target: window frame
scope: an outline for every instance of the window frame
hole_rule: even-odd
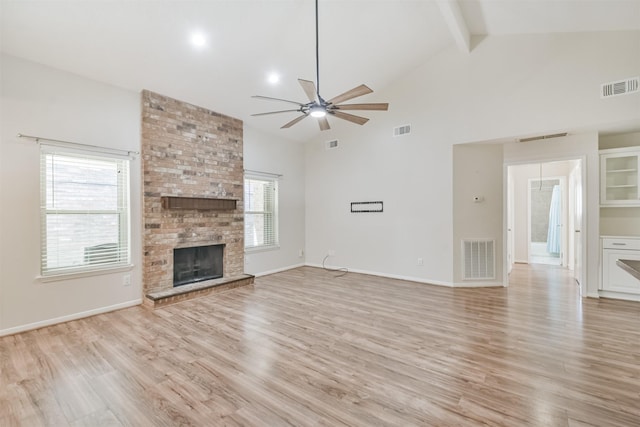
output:
[[[256,252],[280,249],[279,234],[279,175],[252,173],[245,173],[243,181],[244,185],[244,228],[243,232],[244,238],[244,248],[245,252]],[[267,214],[272,216],[273,241],[266,244],[251,246],[247,246],[248,239],[247,238],[247,215],[262,215],[266,218]],[[273,204],[272,211],[266,210],[248,211],[247,208],[250,204],[248,198],[247,189],[248,181],[259,181],[272,185],[274,190]]]
[[[104,274],[132,269],[131,210],[131,157],[107,152],[60,147],[56,145],[41,144],[40,157],[40,259],[39,263],[40,273],[39,279],[43,281],[54,281],[69,277],[80,277]],[[117,260],[113,262],[89,262],[74,266],[51,267],[47,268],[46,263],[50,253],[47,246],[48,228],[47,220],[50,215],[61,215],[59,214],[80,215],[116,215],[118,225]],[[48,195],[52,194],[48,184],[50,178],[47,173],[47,159],[51,156],[56,156],[70,158],[77,160],[112,162],[123,175],[116,180],[116,189],[117,205],[115,209],[53,209],[48,206]]]

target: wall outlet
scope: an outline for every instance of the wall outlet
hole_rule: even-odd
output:
[[[126,286],[131,286],[131,275],[129,274],[127,274],[123,276],[123,286],[128,287]]]
[[[335,251],[336,250],[330,249],[327,251],[327,255],[330,256],[335,256]]]
[[[301,259],[304,255],[304,251],[303,249],[299,249],[298,254],[298,255]]]
[[[424,265],[424,261],[423,258],[418,258],[417,260],[417,264],[418,266],[422,266]]]

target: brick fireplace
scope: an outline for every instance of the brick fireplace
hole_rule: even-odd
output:
[[[243,174],[242,121],[148,91],[142,91],[142,156],[143,178],[143,291],[149,300],[161,296],[169,299],[165,302],[175,302],[196,295],[215,285],[222,285],[253,278],[244,274]],[[174,249],[224,244],[223,267],[223,278],[174,288]]]

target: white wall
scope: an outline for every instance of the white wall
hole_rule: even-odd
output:
[[[360,102],[390,101],[390,109],[387,113],[363,112],[371,121],[363,126],[340,124],[307,144],[306,213],[307,263],[319,264],[329,249],[336,250],[330,264],[370,272],[444,284],[454,284],[453,233],[455,213],[452,206],[453,170],[452,145],[461,143],[510,139],[516,136],[549,133],[560,130],[596,129],[602,125],[639,119],[640,96],[632,95],[600,100],[599,91],[601,83],[635,75],[640,67],[640,56],[628,53],[640,51],[640,31],[541,35],[491,36],[482,39],[469,55],[450,47],[390,87],[355,101]],[[349,201],[383,200],[384,214],[349,214]],[[412,124],[412,133],[406,137],[392,138],[392,127],[407,124]],[[597,135],[594,146],[588,142],[578,152],[597,157]],[[339,138],[340,148],[326,151],[324,141]],[[589,185],[597,190],[597,167],[590,169]],[[418,257],[424,258],[424,266],[415,265]],[[589,265],[597,269],[597,262]]]
[[[40,244],[39,191],[39,146],[33,141],[16,138],[19,133],[133,151],[140,151],[140,95],[135,93],[10,56],[2,56],[2,74],[0,171],[0,335],[19,331],[140,303],[142,298],[141,273],[141,177],[139,157],[132,162],[131,177],[132,220],[131,225],[133,270],[122,272],[50,282],[38,281]],[[262,274],[304,264],[304,258],[299,256],[299,251],[304,248],[304,151],[303,145],[276,139],[245,127],[244,132],[244,168],[281,174],[279,207],[280,219],[280,249],[248,254],[245,269],[250,274]],[[124,274],[131,274],[132,285],[123,287]]]
[[[243,138],[244,150],[244,169],[281,175],[279,182],[278,214],[279,218],[279,239],[280,247],[277,249],[258,252],[245,253],[245,273],[259,275],[283,270],[304,264],[304,255],[300,257],[299,252],[305,248],[305,203],[304,195],[305,179],[304,148],[303,144],[289,141],[261,133],[245,125]]]
[[[1,71],[0,196],[0,249],[0,335],[101,311],[141,303],[140,159],[132,160],[131,183],[132,222],[131,226],[133,262],[134,268],[130,271],[43,283],[38,280],[40,244],[39,191],[39,146],[35,142],[15,137],[20,133],[127,150],[140,151],[140,102],[138,94],[9,56],[1,56]],[[123,286],[123,274],[131,274],[132,284],[128,287]]]
[[[477,286],[478,282],[484,285],[503,285],[503,195],[502,187],[503,177],[503,169],[502,144],[462,144],[453,146],[453,260],[454,266],[453,275],[455,286]],[[462,243],[463,239],[494,239],[495,257],[495,279],[488,280],[463,281]],[[474,197],[481,197],[481,202],[475,202]]]

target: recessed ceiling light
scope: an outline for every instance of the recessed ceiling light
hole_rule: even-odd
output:
[[[191,34],[191,38],[190,40],[192,44],[196,47],[203,47],[206,43],[206,38],[203,32],[195,32]]]
[[[280,77],[277,73],[273,72],[274,73],[269,74],[268,79],[267,79],[269,83],[274,84],[278,83],[280,81]]]

